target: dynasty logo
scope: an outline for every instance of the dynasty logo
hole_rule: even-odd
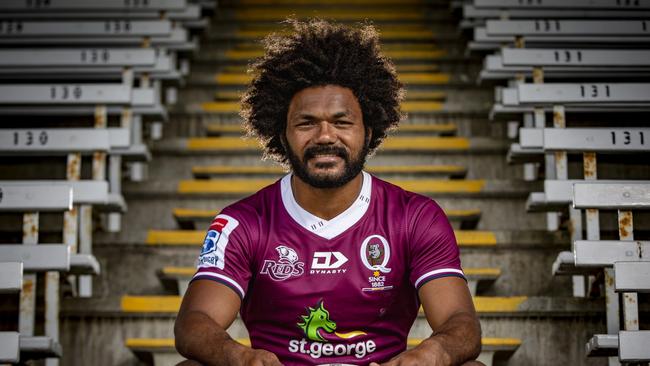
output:
[[[281,245],[275,248],[278,253],[279,257],[278,261],[270,260],[265,260],[260,274],[268,274],[270,278],[276,281],[283,281],[293,276],[301,276],[304,272],[304,262],[299,261],[299,257],[295,250],[283,245]]]
[[[330,315],[324,306],[323,299],[314,307],[307,307],[308,314],[301,316],[301,320],[297,325],[303,332],[306,338],[300,340],[294,339],[289,341],[289,352],[296,353],[307,354],[312,358],[317,359],[321,357],[342,356],[348,356],[353,355],[359,359],[376,350],[376,345],[374,341],[370,340],[362,341],[354,343],[346,343],[347,340],[357,337],[367,335],[362,331],[353,331],[346,333],[340,333],[336,332],[337,326],[335,322],[330,319]]]

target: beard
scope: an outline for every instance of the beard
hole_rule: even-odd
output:
[[[348,183],[362,171],[369,152],[367,135],[366,137],[363,148],[358,155],[351,159],[349,154],[343,147],[330,145],[318,145],[310,147],[306,149],[302,159],[301,159],[289,148],[286,149],[290,165],[294,174],[304,182],[316,188],[338,188]],[[331,155],[339,157],[343,160],[344,167],[340,173],[330,173],[318,174],[311,172],[308,166],[309,160],[319,155]],[[333,166],[333,163],[316,163],[316,168],[327,168]]]

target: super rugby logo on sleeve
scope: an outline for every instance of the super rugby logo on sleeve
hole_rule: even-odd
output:
[[[225,253],[230,234],[239,224],[237,220],[225,214],[220,214],[215,218],[210,226],[205,238],[204,241],[199,258],[199,267],[215,267],[223,270],[225,263]]]

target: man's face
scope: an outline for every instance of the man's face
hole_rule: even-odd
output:
[[[288,108],[286,134],[287,153],[293,172],[304,182],[318,188],[333,188],[343,186],[359,174],[363,168],[368,152],[369,131],[365,130],[361,108],[351,89],[333,85],[304,88],[294,95]]]

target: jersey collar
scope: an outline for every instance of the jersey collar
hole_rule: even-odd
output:
[[[322,219],[312,214],[301,207],[296,201],[291,188],[291,173],[284,176],[281,181],[281,193],[283,205],[293,220],[306,229],[311,232],[326,239],[331,239],[342,233],[351,227],[362,218],[369,207],[372,189],[372,176],[364,171],[362,171],[363,181],[359,195],[352,205],[335,217],[329,220]]]

